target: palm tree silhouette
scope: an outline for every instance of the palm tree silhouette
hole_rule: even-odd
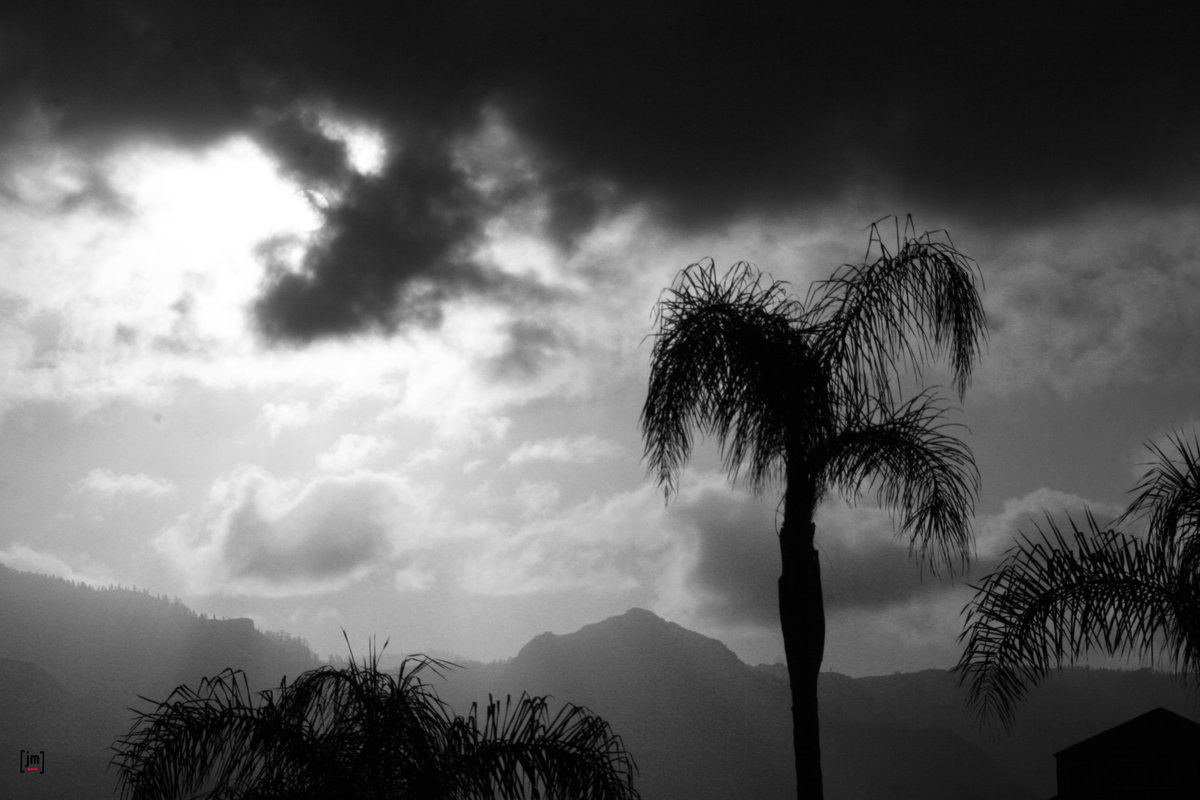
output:
[[[1018,702],[1053,669],[1075,661],[1092,649],[1112,655],[1151,658],[1163,652],[1179,671],[1200,675],[1200,441],[1177,432],[1168,435],[1166,448],[1148,443],[1152,458],[1133,492],[1135,497],[1110,529],[1102,527],[1088,510],[1082,528],[1068,518],[1069,536],[1050,516],[1034,537],[1022,535],[996,570],[984,579],[965,611],[964,650],[956,669],[962,682],[969,683],[968,706],[985,722],[1011,727]],[[1147,529],[1145,539],[1117,529],[1119,525],[1143,519]]]
[[[898,397],[901,371],[906,365],[918,374],[929,360],[946,357],[961,399],[985,336],[985,317],[975,282],[977,268],[941,231],[914,236],[910,217],[901,242],[898,222],[894,252],[885,246],[876,224],[871,225],[866,263],[840,267],[830,279],[814,284],[803,303],[789,296],[786,283],[771,280],[746,263],[737,263],[718,280],[711,260],[686,267],[657,303],[648,395],[640,416],[647,460],[669,500],[690,455],[695,431],[717,438],[731,483],[743,472],[755,493],[782,483],[783,520],[778,532],[783,570],[778,584],[780,617],[793,702],[794,749],[799,796],[822,797],[816,684],[824,650],[825,621],[813,516],[819,502],[831,489],[852,498],[868,487],[896,514],[899,527],[910,536],[910,550],[936,570],[966,563],[970,545],[969,525],[979,477],[969,449],[949,432],[943,403],[927,388],[905,402]]]
[[[332,800],[336,799],[507,800],[518,798],[586,798],[590,800],[638,800],[632,784],[635,762],[605,721],[582,708],[567,704],[551,717],[546,699],[524,695],[518,700],[490,701],[481,720],[474,704],[467,717],[454,716],[420,675],[427,670],[439,675],[449,663],[410,655],[395,675],[380,671],[374,650],[368,659],[341,669],[325,666],[253,698],[242,671],[228,670],[202,681],[196,689],[181,685],[152,711],[141,712],[130,732],[113,746],[122,800],[156,800],[201,796],[215,800]]]

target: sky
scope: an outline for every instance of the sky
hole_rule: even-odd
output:
[[[918,230],[943,230],[980,266],[989,342],[963,401],[951,396],[982,476],[971,570],[950,580],[922,571],[873,497],[826,499],[816,515],[829,627],[825,668],[859,676],[953,665],[969,590],[1043,514],[1121,509],[1154,440],[1197,429],[1200,151],[1187,26],[1147,11],[989,8],[923,10],[868,4],[825,10],[754,3],[207,3],[118,1],[6,3],[0,13],[0,564],[19,569],[178,597],[195,610],[301,636],[324,658],[375,634],[396,650],[488,660],[512,657],[534,634],[569,631],[637,606],[723,641],[749,664],[782,660],[776,603],[778,487],[757,497],[726,479],[713,443],[701,443],[669,504],[646,470],[638,422],[648,380],[654,303],[683,267],[709,257],[721,268],[745,259],[803,294],[840,265],[863,260],[872,221],[911,214]]]

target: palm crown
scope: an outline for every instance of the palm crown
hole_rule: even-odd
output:
[[[965,611],[964,650],[956,669],[968,688],[968,704],[982,720],[1011,727],[1019,701],[1055,668],[1076,661],[1093,649],[1115,656],[1150,658],[1163,654],[1177,669],[1200,677],[1200,441],[1177,432],[1168,436],[1166,446],[1148,445],[1152,458],[1134,490],[1134,499],[1110,529],[1100,525],[1089,510],[1082,526],[1069,519],[1065,529],[1051,517],[1031,535],[1022,535],[995,571],[983,580]],[[1134,535],[1120,528],[1137,523],[1145,524],[1145,536]]]
[[[633,759],[606,723],[583,708],[567,705],[551,717],[546,699],[524,695],[517,701],[490,701],[481,720],[474,705],[466,718],[453,715],[421,676],[426,671],[438,673],[447,663],[418,656],[407,658],[396,675],[380,671],[374,651],[368,661],[341,669],[323,666],[254,699],[242,672],[230,670],[202,681],[196,689],[182,685],[152,711],[141,712],[132,730],[114,746],[122,800],[142,800],[200,796],[214,800],[297,800],[411,798],[435,800],[514,800],[518,798],[583,798],[589,800],[636,800]]]
[[[838,489],[854,497],[864,485],[873,485],[886,507],[903,509],[902,528],[911,533],[913,545],[937,567],[967,556],[969,520],[978,479],[968,448],[950,433],[944,406],[929,389],[906,401],[897,400],[897,385],[905,365],[919,373],[929,359],[947,358],[959,396],[965,391],[984,336],[985,318],[975,284],[975,264],[937,234],[908,235],[893,253],[872,225],[869,252],[877,247],[880,257],[868,264],[843,266],[830,279],[814,284],[803,303],[788,295],[786,282],[768,280],[750,264],[737,263],[719,279],[711,260],[685,268],[657,306],[651,377],[642,415],[646,459],[669,498],[690,455],[695,431],[714,436],[721,446],[726,471],[735,481],[743,472],[754,491],[779,483],[794,491],[789,474],[806,478],[812,489],[810,512],[827,489]]]

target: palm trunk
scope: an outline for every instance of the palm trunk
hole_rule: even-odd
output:
[[[798,800],[822,800],[823,790],[820,756],[817,684],[824,651],[825,622],[819,563],[814,545],[815,527],[812,521],[813,502],[810,493],[792,491],[785,497],[784,520],[779,534],[782,560],[782,572],[779,582],[780,618],[792,698],[793,738]]]

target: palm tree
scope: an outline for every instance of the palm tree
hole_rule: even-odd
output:
[[[1180,671],[1200,676],[1200,441],[1178,432],[1168,435],[1166,447],[1148,443],[1152,458],[1134,491],[1134,498],[1112,528],[1103,528],[1089,511],[1081,528],[1068,518],[1069,536],[1050,516],[1034,537],[1022,535],[996,570],[985,578],[965,611],[964,651],[956,668],[962,682],[969,683],[968,704],[984,722],[999,722],[1010,728],[1018,702],[1054,669],[1076,661],[1090,651],[1149,659],[1161,653]],[[1144,538],[1118,529],[1135,520],[1145,521]]]
[[[131,731],[114,745],[122,800],[204,797],[213,800],[322,800],[331,799],[512,800],[516,798],[584,798],[591,800],[638,800],[631,781],[636,764],[606,722],[580,707],[566,705],[551,717],[546,699],[522,695],[518,701],[490,701],[481,720],[474,704],[467,717],[454,716],[420,675],[427,670],[439,675],[447,663],[419,656],[408,657],[396,676],[379,670],[377,653],[340,670],[327,666],[304,673],[292,683],[252,696],[243,672],[230,670],[202,681],[196,689],[181,685],[152,711],[140,712]]]
[[[872,488],[910,539],[910,551],[937,570],[967,563],[971,539],[969,526],[979,479],[969,449],[950,433],[944,406],[932,390],[923,390],[905,402],[899,398],[901,371],[906,365],[918,373],[928,360],[947,358],[960,399],[978,357],[986,326],[973,261],[958,251],[943,231],[914,236],[910,217],[892,252],[872,224],[865,263],[845,266],[812,287],[803,303],[788,295],[787,284],[770,279],[745,262],[736,264],[718,280],[711,260],[686,267],[659,301],[647,399],[641,413],[646,459],[669,500],[692,449],[694,432],[716,437],[731,483],[742,474],[755,493],[781,485],[783,516],[778,535],[783,566],[778,586],[781,625],[793,702],[794,749],[799,796],[822,797],[816,684],[824,652],[825,621],[813,516],[820,500],[831,490],[852,498]]]

